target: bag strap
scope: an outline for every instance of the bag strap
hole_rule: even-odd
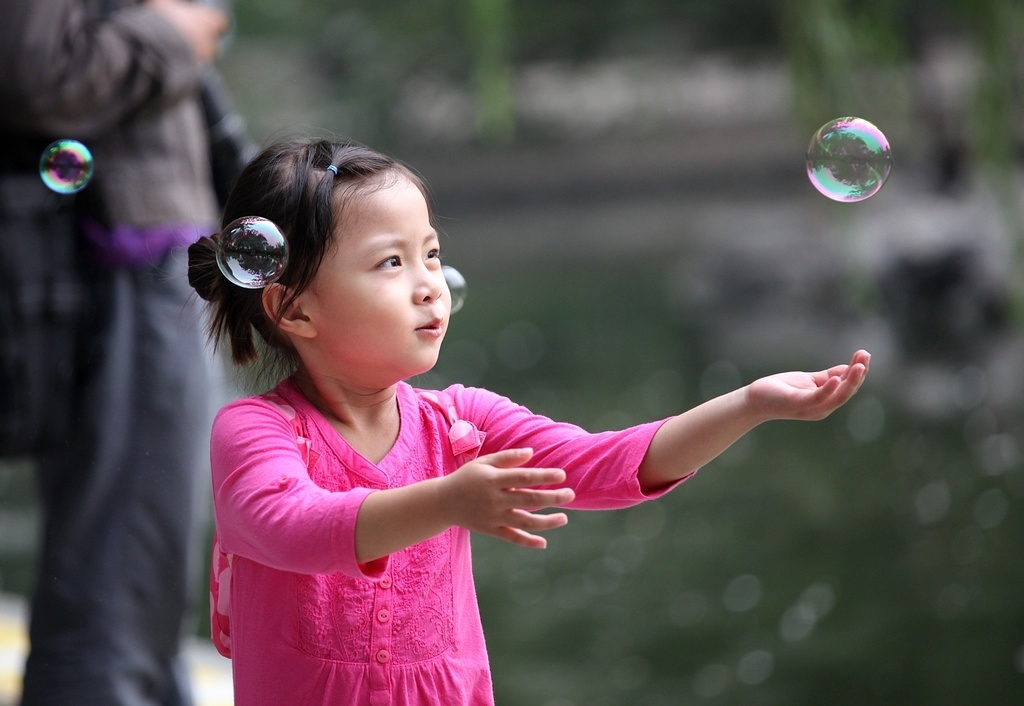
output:
[[[211,638],[217,650],[221,655],[230,659],[232,654],[231,647],[230,608],[231,578],[236,555],[225,552],[220,544],[218,535],[215,530],[213,539],[210,580],[210,600]],[[312,448],[294,408],[276,393],[267,393],[261,397],[274,407],[287,419],[291,422],[301,457],[308,468],[312,467],[319,458],[319,454]]]
[[[319,458],[319,454],[311,445],[309,440],[305,435],[305,431],[295,409],[290,405],[277,392],[265,393],[262,398],[281,412],[284,417],[290,421],[296,436],[296,442],[303,460],[308,468],[313,466]]]
[[[487,434],[481,431],[471,422],[459,418],[454,402],[454,398],[448,393],[444,391],[436,391],[416,390],[419,396],[444,414],[449,424],[449,439],[453,453],[458,460],[464,463],[474,458],[478,455]]]

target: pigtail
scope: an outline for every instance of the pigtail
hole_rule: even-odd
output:
[[[220,324],[226,331],[226,335],[230,343],[232,361],[237,365],[246,365],[257,360],[257,351],[253,333],[253,326],[245,321],[225,318]],[[272,335],[269,331],[267,335]]]
[[[221,273],[217,260],[217,242],[214,236],[204,236],[188,247],[188,280],[198,296],[210,304],[211,314],[208,324],[208,337],[215,350],[221,340],[226,339],[230,346],[232,362],[243,366],[257,358],[252,328],[247,319],[229,316],[227,312],[238,305],[245,306],[244,300],[253,298],[253,293],[234,286]]]
[[[219,299],[224,281],[219,270],[216,259],[217,244],[213,237],[204,236],[188,247],[188,280],[190,285],[202,299],[208,302],[215,302]]]

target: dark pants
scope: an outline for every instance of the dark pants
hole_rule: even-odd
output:
[[[183,254],[174,254],[159,268],[106,270],[89,269],[86,284],[91,304],[81,340],[74,425],[64,446],[39,459],[39,484],[45,522],[37,585],[32,600],[29,655],[25,673],[23,706],[87,705],[92,706],[177,706],[191,704],[187,675],[179,652],[183,627],[190,628],[191,599],[199,583],[203,522],[208,495],[208,440],[212,408],[210,358],[205,349],[195,296],[189,297]]]

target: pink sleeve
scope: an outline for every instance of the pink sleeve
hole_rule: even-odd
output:
[[[358,565],[355,553],[355,527],[360,505],[372,489],[359,488],[343,492],[330,492],[313,483],[300,453],[292,424],[279,410],[258,399],[251,398],[232,403],[221,410],[214,421],[211,444],[214,507],[219,540],[225,552],[240,555],[276,569],[308,574],[337,572],[373,579],[383,573],[387,559],[367,565]]]
[[[601,510],[627,507],[665,494],[689,477],[684,478],[653,493],[643,493],[637,478],[637,472],[654,435],[666,419],[615,431],[592,433],[572,424],[558,422],[534,413],[502,396],[480,389],[456,386],[448,390],[454,397],[459,416],[472,422],[486,434],[481,454],[492,453],[502,449],[528,447],[535,449],[529,465],[535,467],[555,467],[564,469],[567,474],[566,486],[574,488],[577,497],[569,508]]]

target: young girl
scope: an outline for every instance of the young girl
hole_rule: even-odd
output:
[[[236,705],[492,704],[492,685],[471,571],[470,531],[486,533],[525,547],[544,548],[541,532],[566,524],[566,514],[537,512],[545,508],[617,509],[663,495],[758,424],[771,419],[821,419],[851,398],[865,378],[870,356],[859,350],[848,364],[813,373],[790,372],[763,378],[672,418],[619,431],[594,434],[532,413],[496,393],[457,385],[435,392],[414,389],[404,380],[433,368],[449,323],[450,295],[441,266],[440,247],[423,183],[404,165],[358,144],[317,140],[285,142],[262,151],[239,177],[222,220],[260,216],[276,223],[286,238],[290,256],[278,280],[259,289],[237,286],[222,275],[217,264],[218,235],[190,247],[190,282],[212,308],[211,335],[229,340],[234,363],[277,366],[282,372],[272,392],[230,403],[219,413],[212,431],[212,468],[216,522],[222,558],[214,573],[230,581],[230,594],[214,606],[215,629],[226,633],[225,615],[230,605],[230,638]]]

